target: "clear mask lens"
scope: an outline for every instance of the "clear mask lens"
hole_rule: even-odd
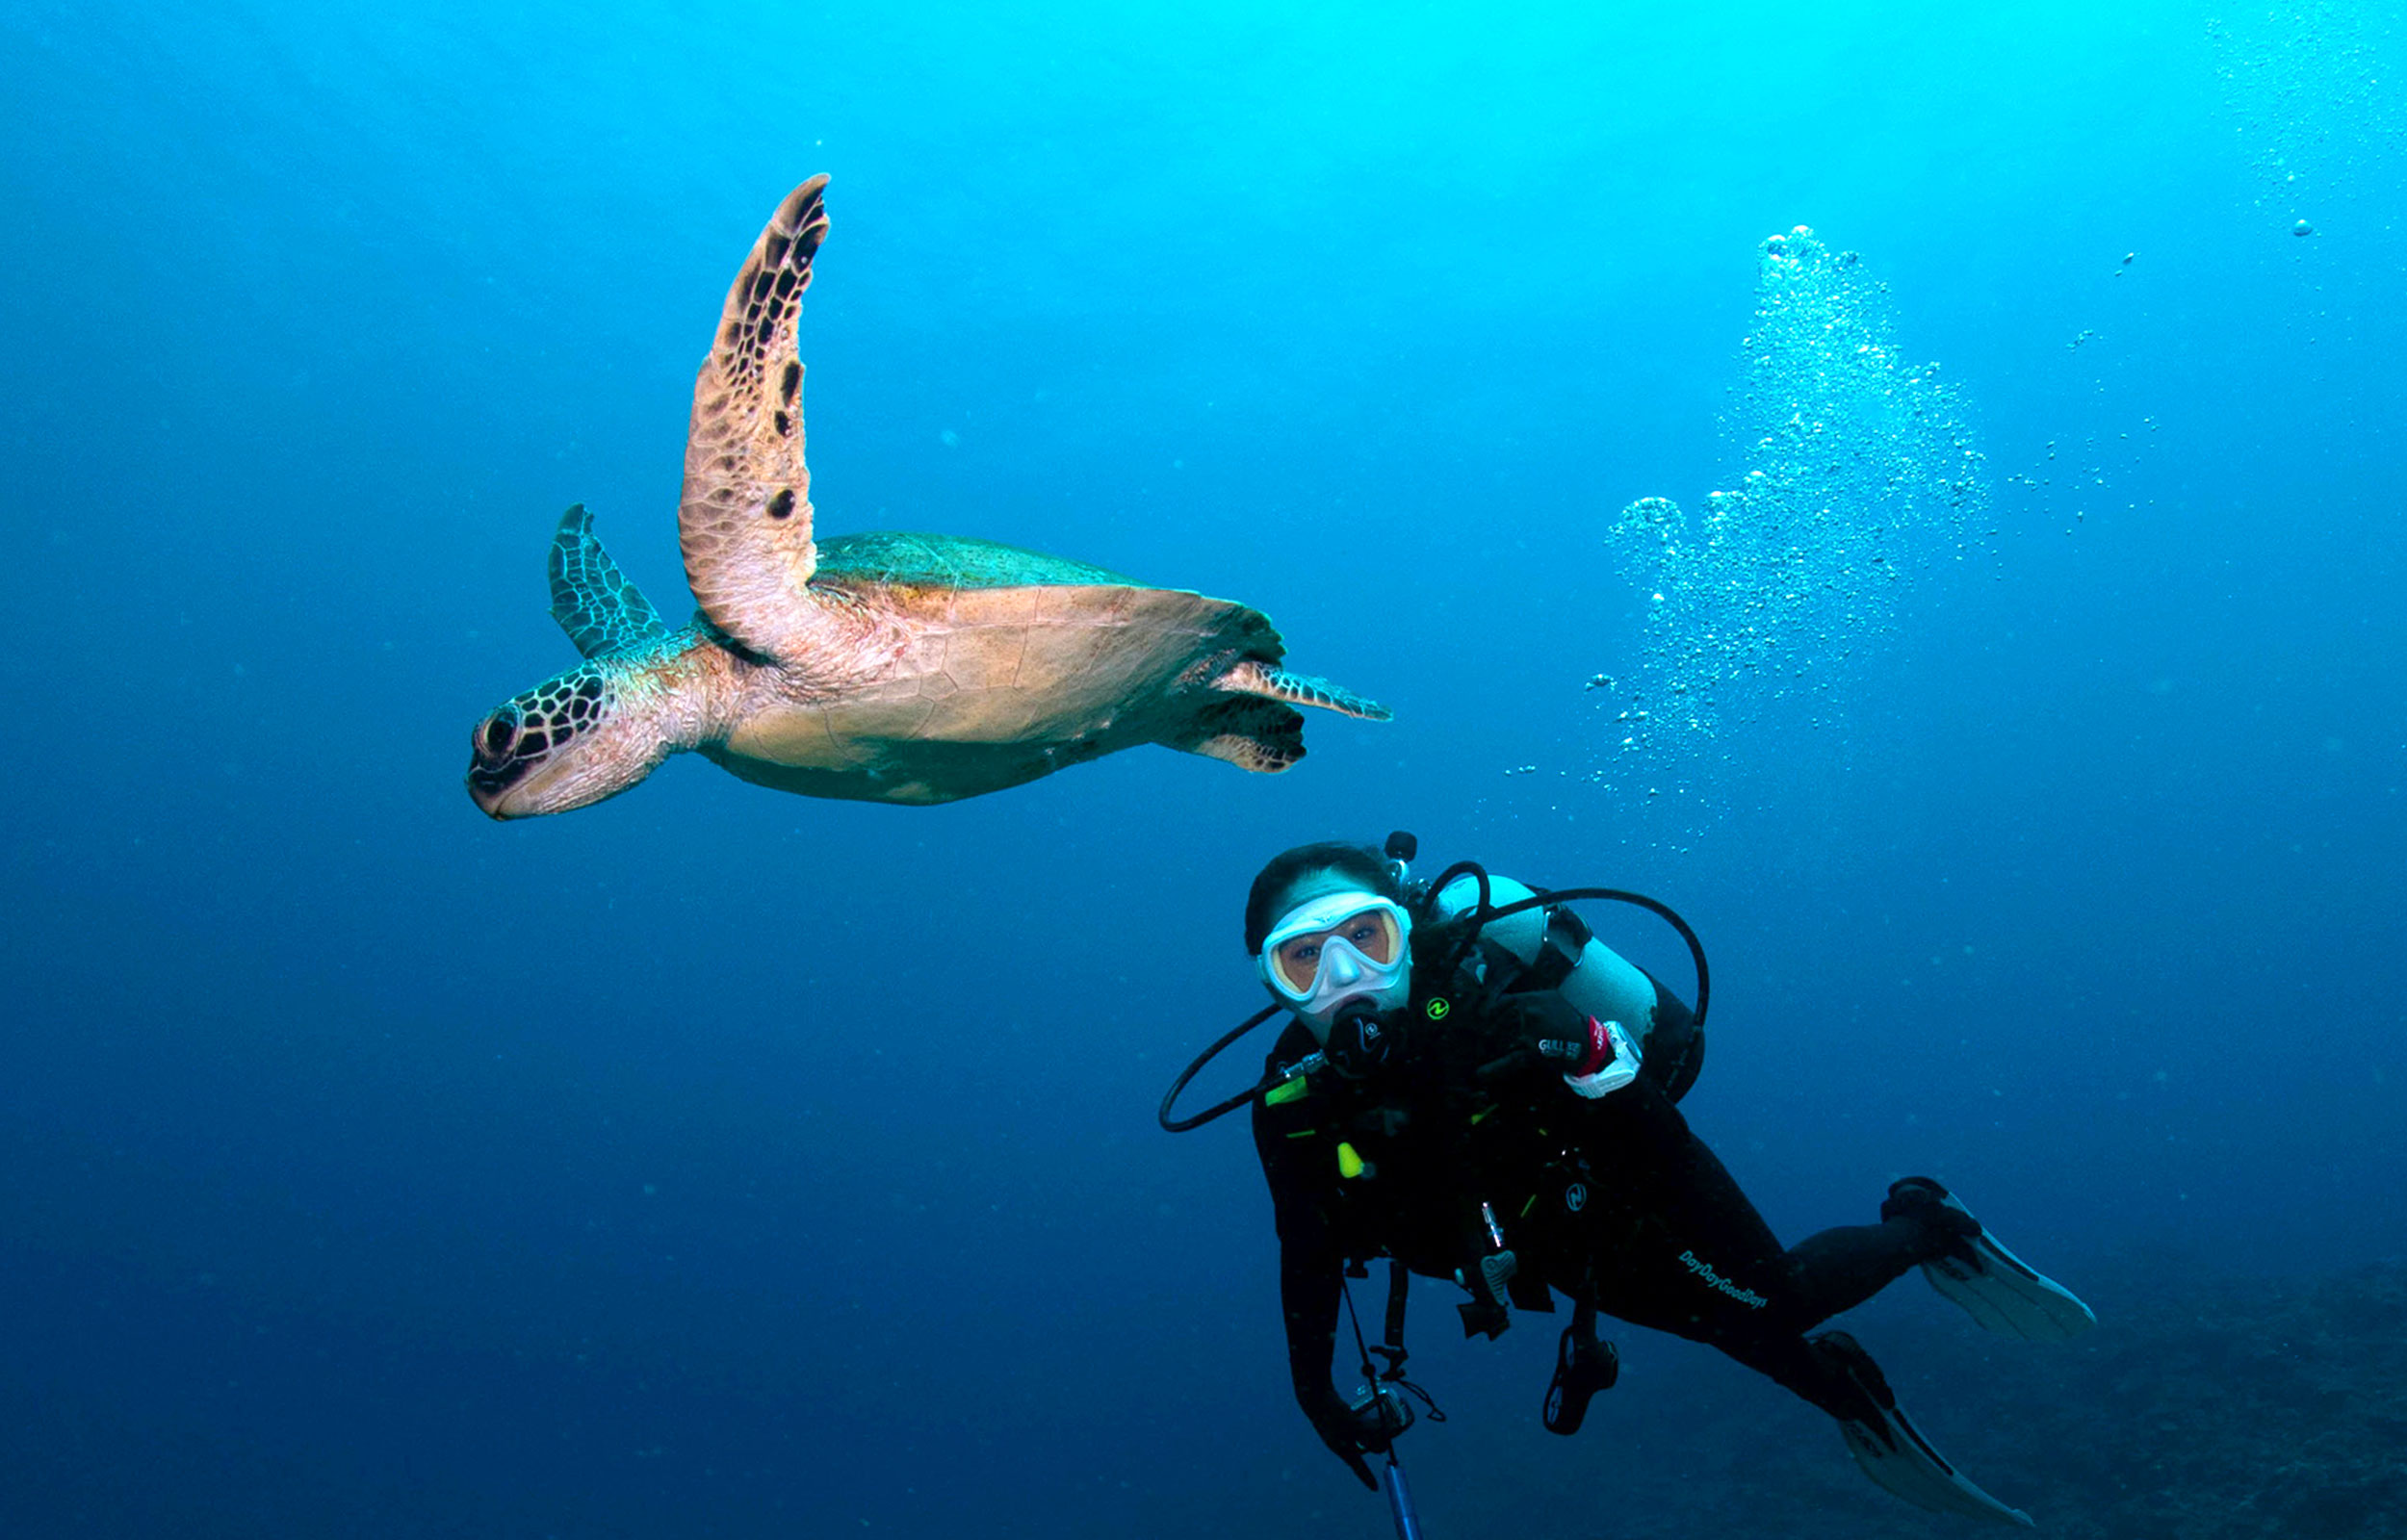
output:
[[[1402,953],[1403,932],[1392,905],[1383,904],[1345,915],[1325,926],[1289,935],[1266,947],[1269,980],[1281,994],[1297,1003],[1307,1000],[1324,984],[1343,988],[1374,973],[1383,976],[1392,970]]]

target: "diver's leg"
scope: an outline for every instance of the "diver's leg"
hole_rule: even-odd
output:
[[[1617,1106],[1583,1131],[1594,1166],[1614,1176],[1599,1184],[1608,1199],[1595,1216],[1591,1251],[1612,1295],[1650,1317],[1643,1321],[1607,1299],[1603,1307],[1616,1316],[1692,1336],[1691,1322],[1711,1341],[1718,1320],[1757,1334],[1795,1336],[1860,1303],[1917,1265],[1957,1253],[1964,1230],[1979,1231],[1971,1217],[1938,1204],[1885,1204],[1880,1222],[1829,1228],[1785,1249],[1719,1158],[1660,1091],[1642,1082],[1615,1094]]]
[[[1690,1310],[1685,1321],[1649,1322],[1711,1345],[1832,1416],[1852,1457],[1871,1479],[1910,1503],[1934,1511],[2026,1526],[2032,1521],[1969,1480],[1932,1446],[1902,1410],[1872,1357],[1845,1332],[1831,1331],[1809,1340],[1766,1319]],[[1621,1314],[1618,1301],[1605,1307]]]
[[[1868,1354],[1842,1331],[1806,1340],[1805,1329],[1865,1298],[1916,1264],[1963,1245],[1954,1223],[1931,1217],[1932,1203],[1890,1204],[1880,1224],[1828,1229],[1785,1251],[1726,1170],[1666,1100],[1650,1108],[1643,1084],[1618,1125],[1622,1181],[1591,1235],[1587,1296],[1617,1317],[1714,1346],[1834,1417],[1855,1460],[1876,1482],[1912,1503],[1937,1511],[2027,1525],[2028,1517],[1999,1502],[1961,1476],[1908,1420]]]
[[[1963,1227],[1940,1219],[1947,1211],[1933,1208],[1895,1214],[1875,1224],[1832,1227],[1806,1238],[1788,1252],[1799,1278],[1797,1327],[1801,1330],[1860,1304],[1917,1265],[1950,1255],[1962,1245]]]
[[[1597,1198],[1588,1218],[1586,1284],[1602,1309],[1618,1318],[1719,1346],[1747,1340],[1771,1344],[1797,1340],[1826,1318],[1858,1304],[1919,1263],[1945,1254],[1957,1240],[1935,1204],[1898,1211],[1878,1223],[1828,1229],[1785,1249],[1720,1160],[1661,1092],[1641,1082],[1614,1094],[1618,1106],[1581,1132],[1597,1177]],[[1768,1348],[1778,1367],[1759,1366],[1784,1382],[1814,1376],[1792,1348]]]

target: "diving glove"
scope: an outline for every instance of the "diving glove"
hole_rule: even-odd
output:
[[[1514,1051],[1480,1069],[1482,1079],[1493,1079],[1530,1065],[1533,1060],[1562,1068],[1566,1085],[1581,1097],[1593,1100],[1631,1084],[1639,1076],[1640,1051],[1619,1023],[1586,1015],[1558,993],[1534,992],[1507,997],[1501,1007],[1510,1014],[1509,1033],[1518,1043]]]
[[[1362,1455],[1385,1451],[1390,1437],[1381,1422],[1381,1405],[1374,1400],[1359,1408],[1350,1405],[1333,1388],[1325,1387],[1303,1407],[1322,1442],[1348,1466],[1367,1489],[1378,1490],[1378,1483]]]
[[[1593,1396],[1618,1382],[1618,1359],[1615,1346],[1594,1336],[1592,1313],[1585,1313],[1565,1328],[1559,1341],[1557,1366],[1542,1404],[1542,1424],[1549,1432],[1568,1437],[1578,1432]]]

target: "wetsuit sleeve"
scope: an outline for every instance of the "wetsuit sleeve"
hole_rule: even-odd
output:
[[[1330,1222],[1329,1204],[1333,1197],[1334,1156],[1326,1140],[1307,1121],[1256,1104],[1253,1121],[1257,1151],[1272,1196],[1281,1252],[1281,1295],[1292,1384],[1300,1404],[1309,1413],[1332,1397],[1331,1373],[1341,1288],[1343,1259]]]

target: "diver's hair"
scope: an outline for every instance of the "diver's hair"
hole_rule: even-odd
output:
[[[1255,879],[1249,892],[1245,914],[1245,943],[1249,955],[1258,955],[1272,927],[1285,911],[1284,896],[1307,876],[1331,870],[1359,883],[1362,888],[1401,904],[1404,895],[1390,861],[1370,847],[1341,842],[1322,842],[1292,848],[1273,858]]]

